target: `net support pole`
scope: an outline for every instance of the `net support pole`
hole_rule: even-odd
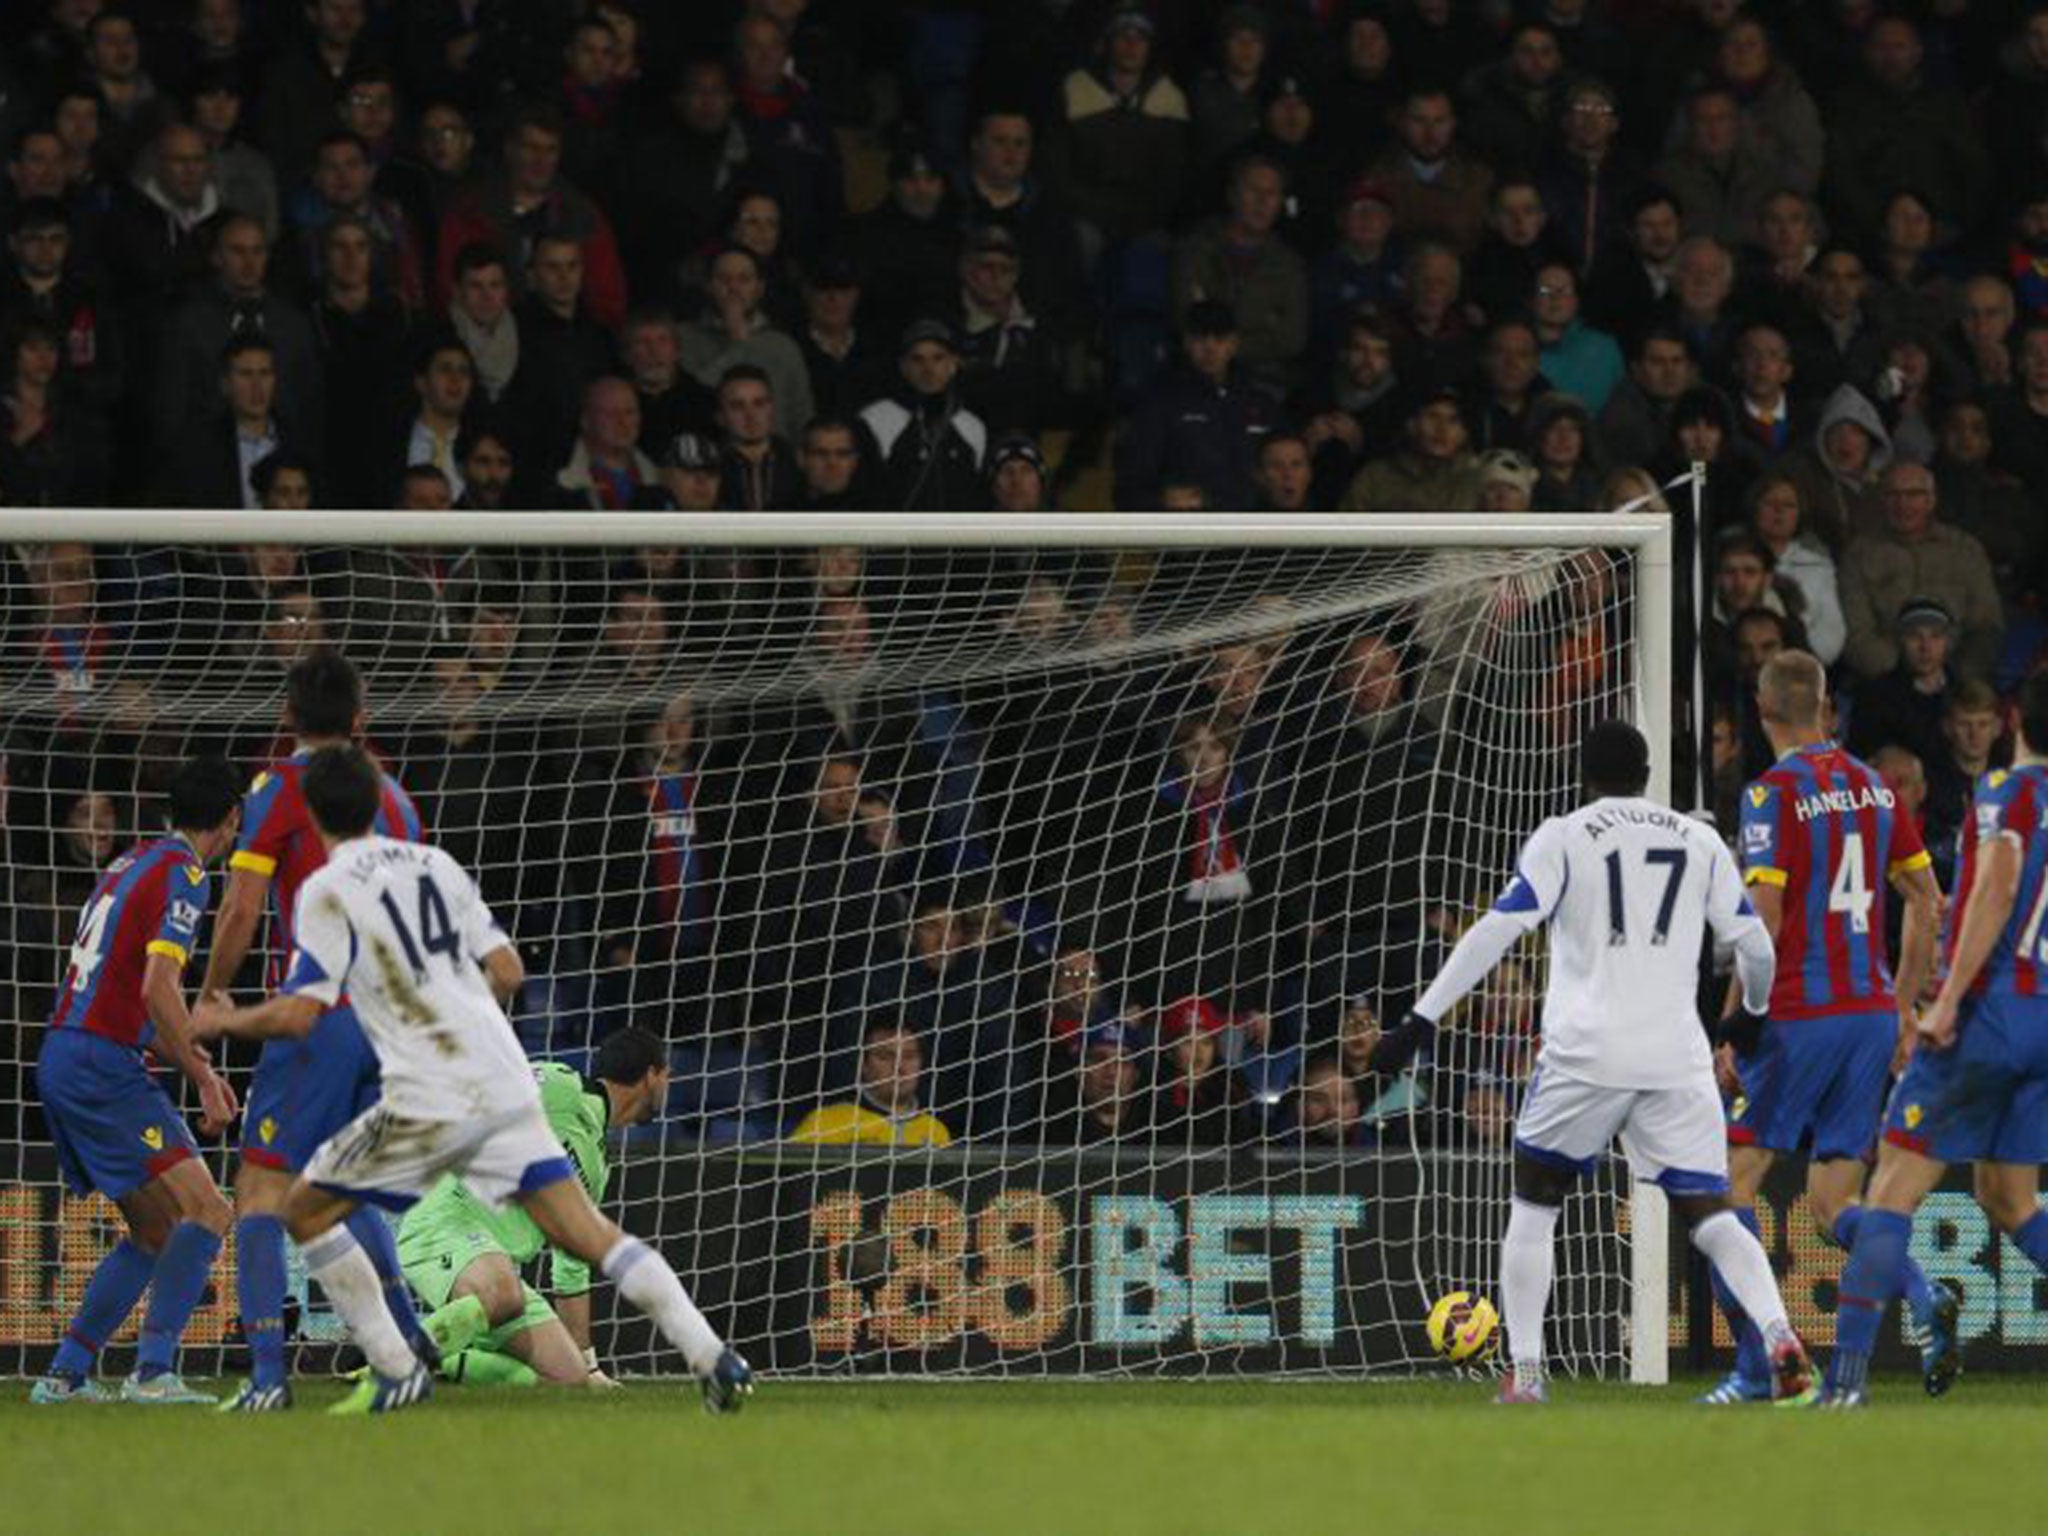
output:
[[[1673,623],[1674,531],[1668,523],[1640,547],[1637,558],[1638,667],[1638,716],[1650,749],[1650,799],[1669,804],[1672,770],[1674,669]],[[1630,1285],[1628,1358],[1629,1380],[1641,1385],[1663,1385],[1669,1380],[1669,1212],[1664,1192],[1653,1183],[1631,1182],[1629,1225]]]

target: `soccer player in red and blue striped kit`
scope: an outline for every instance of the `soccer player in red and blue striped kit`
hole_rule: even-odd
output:
[[[243,1412],[272,1411],[290,1406],[283,1323],[287,1278],[282,1204],[294,1178],[314,1150],[378,1098],[377,1062],[346,998],[322,1015],[309,1036],[265,1042],[250,1090],[235,1181],[238,1301],[252,1363],[251,1378],[224,1407]],[[240,836],[215,930],[202,990],[207,996],[226,991],[253,943],[266,904],[270,905],[274,982],[292,948],[292,918],[299,887],[327,858],[299,787],[303,766],[319,747],[348,743],[364,724],[362,683],[354,666],[339,654],[322,650],[297,661],[287,677],[287,726],[297,736],[297,749],[259,775],[245,798]],[[384,1280],[390,1310],[408,1337],[425,1340],[404,1284],[394,1236],[381,1216],[365,1207],[350,1217],[350,1228]],[[378,834],[410,842],[422,841],[421,819],[404,790],[386,773],[376,825]]]
[[[1806,1151],[1808,1205],[1821,1234],[1847,1250],[1866,1214],[1859,1203],[1870,1151],[1880,1128],[1886,1090],[1910,1043],[1915,1002],[1933,960],[1940,894],[1917,828],[1876,770],[1842,750],[1826,734],[1826,677],[1817,659],[1796,650],[1774,657],[1758,678],[1758,709],[1778,762],[1746,790],[1741,807],[1740,857],[1751,899],[1777,944],[1777,969],[1766,1021],[1738,1015],[1724,1031],[1742,1091],[1729,1118],[1730,1175],[1739,1216],[1754,1229],[1757,1191],[1776,1157]],[[1956,1366],[1956,1299],[1933,1289],[1915,1265],[1907,1278],[1907,1297],[1923,1337],[1928,1390],[1945,1391]],[[1758,1334],[1715,1276],[1716,1293],[1738,1338],[1736,1370],[1702,1399],[1719,1405],[1771,1397],[1771,1376]],[[1896,983],[1885,950],[1887,888],[1906,903]]]
[[[1973,1163],[1978,1203],[2030,1261],[2048,1272],[2048,1214],[2039,1206],[2039,1168],[2048,1162],[2048,882],[2048,673],[2035,672],[2021,689],[2018,751],[2014,769],[1988,773],[1978,781],[1949,932],[1948,970],[1938,997],[1919,1019],[1913,1057],[1891,1099],[1867,1212],[1840,1281],[1837,1351],[1830,1365],[1823,1406],[1853,1408],[1864,1403],[1869,1361],[1885,1309],[1904,1283],[1913,1214],[1953,1161]]]
[[[148,1069],[145,1050],[174,1065],[198,1090],[206,1133],[217,1134],[235,1118],[236,1099],[192,1034],[181,979],[210,898],[206,866],[229,850],[237,833],[239,790],[232,771],[224,761],[200,759],[181,766],[169,788],[172,834],[141,845],[114,862],[98,882],[80,916],[63,983],[37,1065],[37,1087],[68,1190],[79,1197],[97,1190],[118,1205],[129,1232],[98,1265],[48,1371],[30,1393],[38,1405],[103,1400],[111,1395],[92,1378],[98,1352],[150,1289],[134,1373],[121,1386],[123,1400],[148,1403],[210,1403],[212,1396],[186,1389],[175,1367],[183,1328],[201,1297],[230,1218],[230,1209],[201,1160],[186,1122]]]

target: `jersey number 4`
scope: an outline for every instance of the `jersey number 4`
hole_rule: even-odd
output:
[[[74,989],[87,986],[103,958],[102,949],[106,936],[107,921],[115,905],[115,897],[110,893],[103,896],[89,908],[82,918],[68,957],[68,967]]]
[[[1828,912],[1846,916],[1850,932],[1864,934],[1870,932],[1870,917],[1875,897],[1868,878],[1863,837],[1852,832],[1844,837],[1828,895]]]
[[[418,883],[418,909],[417,938],[407,923],[388,889],[380,895],[380,900],[416,977],[425,978],[426,955],[444,955],[453,967],[459,968],[462,962],[461,938],[453,925],[443,896],[430,876],[422,875]]]
[[[1682,848],[1658,848],[1645,851],[1644,864],[1651,866],[1664,866],[1665,884],[1650,937],[1653,947],[1666,944],[1678,893],[1682,884],[1687,864],[1687,852]],[[1625,945],[1628,941],[1622,857],[1619,851],[1612,851],[1605,858],[1610,916],[1609,946]]]

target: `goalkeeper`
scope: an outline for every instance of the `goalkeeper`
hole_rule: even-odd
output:
[[[589,1267],[560,1251],[550,1255],[554,1307],[522,1279],[522,1271],[547,1245],[539,1228],[518,1204],[493,1211],[451,1176],[405,1214],[397,1245],[406,1280],[433,1311],[422,1324],[442,1352],[444,1378],[479,1385],[609,1385],[597,1363],[590,1332]],[[654,1034],[628,1026],[604,1038],[595,1055],[589,1080],[560,1062],[534,1065],[547,1124],[569,1153],[594,1203],[602,1201],[609,1176],[606,1132],[652,1119],[666,1098],[670,1077],[666,1047]]]

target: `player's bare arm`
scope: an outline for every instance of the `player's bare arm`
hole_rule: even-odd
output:
[[[1783,887],[1759,881],[1747,886],[1747,895],[1754,910],[1763,923],[1766,931],[1773,941],[1777,939],[1783,921]]]
[[[2008,833],[1980,845],[1974,884],[1958,936],[1950,971],[1934,1004],[1919,1018],[1918,1035],[1931,1049],[1945,1049],[1955,1041],[1959,1005],[1981,973],[2003,933],[2015,903],[2023,859],[2018,841]]]
[[[514,945],[507,943],[482,956],[480,963],[492,991],[501,1006],[508,1004],[517,993],[525,978],[524,966]]]
[[[1892,1065],[1894,1075],[1901,1071],[1912,1047],[1919,1002],[1931,977],[1935,961],[1942,906],[1940,889],[1930,867],[1923,866],[1894,873],[1890,882],[1904,903],[1899,956],[1894,981],[1900,1022],[1899,1039]]]
[[[253,945],[264,912],[272,877],[249,868],[232,868],[215,920],[210,951],[201,986],[202,996],[227,991]]]
[[[322,1004],[310,998],[286,994],[275,995],[263,1003],[246,1008],[234,1008],[219,994],[209,994],[192,1013],[193,1030],[203,1039],[225,1036],[242,1039],[302,1038],[310,1033],[324,1009]]]
[[[155,1032],[151,1048],[190,1081],[201,1097],[203,1127],[208,1135],[217,1135],[232,1122],[240,1107],[232,1088],[214,1071],[209,1054],[200,1043],[186,1004],[182,981],[183,963],[169,954],[155,953],[148,956],[143,981],[144,1003]]]

